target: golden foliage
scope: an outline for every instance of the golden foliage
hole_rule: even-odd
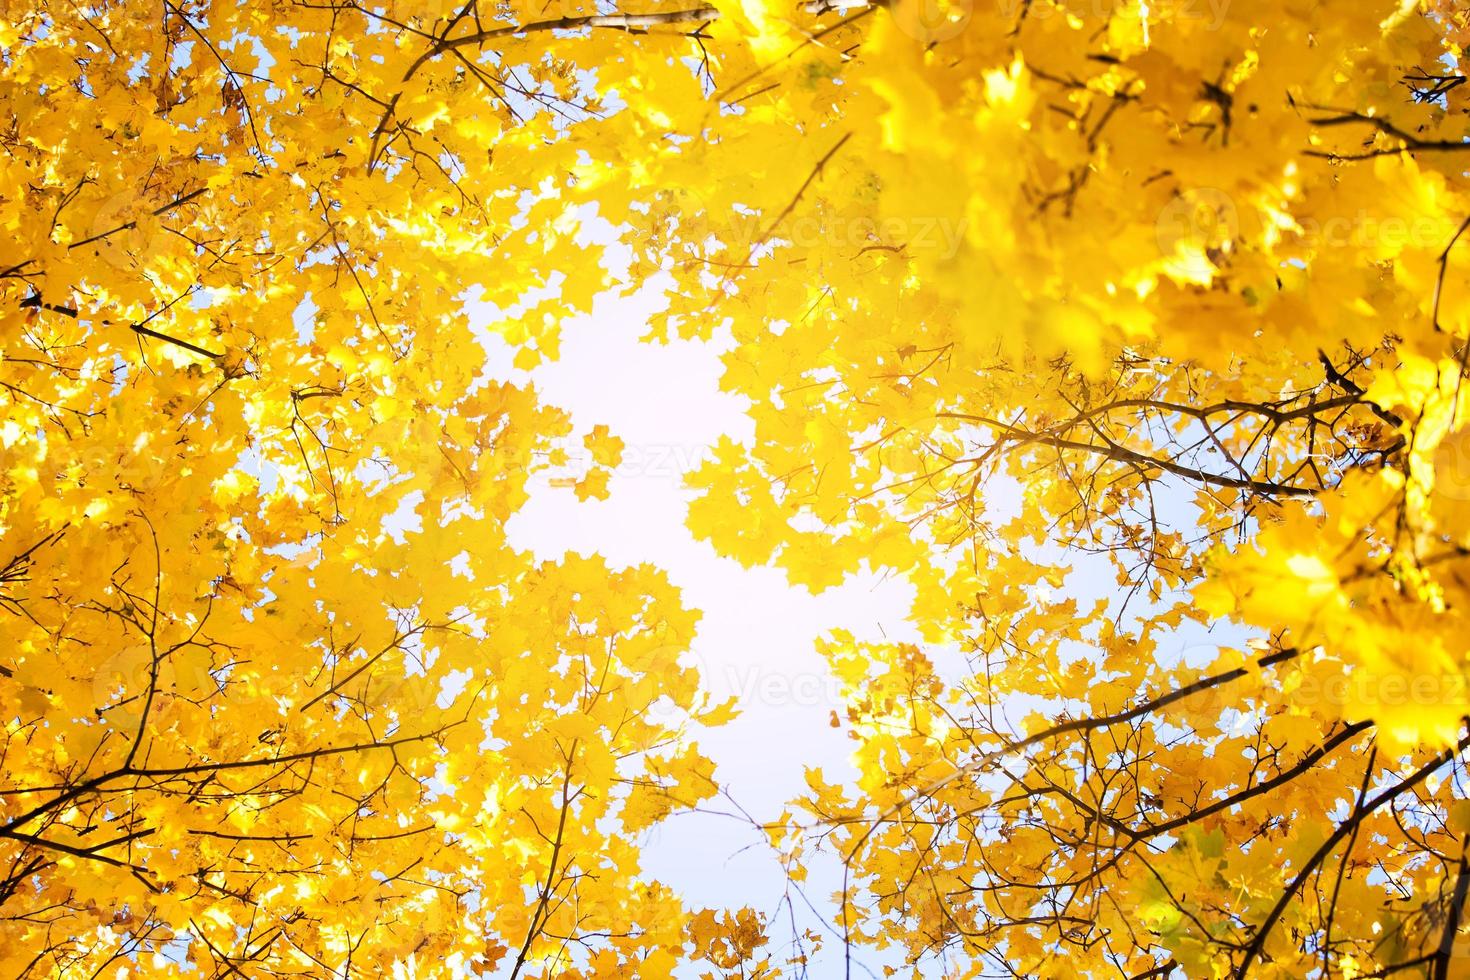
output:
[[[610,570],[595,558],[539,565],[504,536],[534,470],[580,444],[594,466],[570,491],[602,498],[625,446],[487,373],[477,330],[497,331],[523,369],[558,354],[558,323],[618,285],[582,221],[595,208],[632,251],[626,287],[673,283],[654,336],[730,334],[723,386],[748,400],[755,431],[694,474],[689,526],[724,554],[822,590],[864,566],[907,576],[923,645],[826,641],[860,775],[851,786],[821,780],[768,834],[796,883],[821,848],[847,863],[838,919],[849,956],[866,946],[922,976],[1306,976],[1459,975],[1466,890],[1470,431],[1464,16],[1455,4],[998,0],[844,6],[749,0],[617,10],[572,0],[564,5],[163,1],[162,5],[10,3],[0,29],[3,196],[0,555],[4,973],[92,974],[128,961],[155,973],[504,973],[543,976],[801,975],[807,953],[782,959],[751,909],[693,910],[638,869],[640,832],[717,791],[711,765],[683,734],[690,721],[722,721],[679,658],[697,619],[656,569]],[[508,313],[490,326],[470,323],[468,298]]]

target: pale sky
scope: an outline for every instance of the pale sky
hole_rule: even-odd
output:
[[[837,688],[813,642],[826,631],[841,625],[862,639],[911,639],[914,633],[905,620],[911,588],[902,580],[861,577],[819,595],[788,585],[782,572],[771,568],[746,569],[693,538],[683,524],[688,497],[681,479],[722,435],[747,439],[752,428],[739,400],[719,390],[719,344],[688,341],[640,343],[660,293],[654,286],[630,299],[600,298],[592,314],[567,326],[559,358],[526,374],[511,370],[490,339],[494,374],[533,382],[542,401],[570,410],[579,431],[603,423],[625,441],[624,461],[611,479],[609,499],[579,502],[569,490],[540,484],[508,528],[512,542],[550,560],[571,551],[600,554],[614,568],[650,562],[662,569],[681,590],[684,604],[703,613],[689,656],[717,701],[737,695],[741,714],[727,726],[698,732],[698,742],[717,765],[717,777],[736,802],[758,821],[771,819],[806,788],[804,768],[818,765],[832,782],[849,778],[851,742],[828,722],[832,711],[844,714]],[[674,816],[648,834],[644,852],[647,873],[679,890],[691,905],[715,908],[750,905],[775,917],[786,883],[773,856],[746,827],[727,817],[699,813]],[[809,899],[823,907],[836,884],[835,872],[818,870],[806,887]],[[773,955],[789,935],[787,911],[770,928]],[[840,943],[829,935],[828,954],[840,954]],[[816,925],[809,911],[802,928]],[[732,809],[723,799],[710,807]]]

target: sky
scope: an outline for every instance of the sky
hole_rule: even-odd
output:
[[[683,524],[689,495],[681,483],[722,435],[746,440],[753,430],[738,398],[719,390],[721,341],[642,342],[648,317],[662,298],[656,283],[631,297],[601,296],[588,316],[566,325],[559,358],[526,373],[509,368],[510,353],[490,332],[481,337],[489,350],[492,375],[533,383],[542,401],[568,410],[578,431],[603,423],[625,441],[623,463],[613,472],[608,499],[582,501],[543,478],[508,529],[512,543],[550,560],[571,552],[598,553],[613,568],[649,563],[661,568],[681,591],[684,604],[704,613],[685,661],[697,664],[715,702],[735,695],[741,711],[730,724],[696,733],[730,799],[711,802],[706,809],[735,813],[737,807],[756,821],[773,819],[806,788],[805,767],[820,767],[831,782],[851,778],[850,741],[830,724],[831,712],[843,710],[837,686],[813,644],[821,634],[840,625],[861,639],[913,639],[906,617],[911,591],[906,581],[868,575],[817,595],[789,584],[775,568],[746,569],[693,537]],[[643,849],[646,873],[678,890],[693,907],[751,906],[781,920],[770,929],[773,947],[789,938],[789,911],[779,906],[787,885],[775,857],[741,818],[699,811],[673,816],[648,833]],[[811,877],[806,896],[822,911],[838,880],[835,868]],[[801,927],[823,928],[808,908]],[[482,309],[477,318],[489,322],[496,312]],[[829,952],[839,945],[829,933]]]

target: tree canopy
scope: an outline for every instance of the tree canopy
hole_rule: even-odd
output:
[[[0,971],[7,975],[757,977],[851,974],[867,950],[914,977],[1341,977],[1465,975],[1470,852],[1466,751],[1470,746],[1470,192],[1463,59],[1470,18],[1456,3],[1070,0],[560,4],[25,0],[3,5],[0,84],[0,396],[0,704]],[[658,568],[612,568],[596,557],[539,562],[506,537],[534,474],[584,450],[593,465],[566,493],[601,498],[624,443],[486,371],[482,332],[494,331],[524,368],[558,356],[558,327],[602,294],[655,284],[671,295],[648,338],[730,336],[722,386],[747,400],[755,431],[692,474],[689,527],[723,554],[819,591],[867,569],[911,581],[920,644],[824,640],[860,778],[824,781],[762,827],[794,882],[824,853],[844,864],[824,966],[807,963],[815,936],[782,950],[760,909],[697,909],[639,867],[645,830],[719,791],[696,734],[739,708],[708,697],[685,653],[699,621]]]

